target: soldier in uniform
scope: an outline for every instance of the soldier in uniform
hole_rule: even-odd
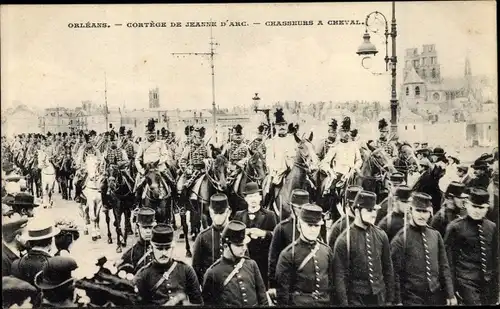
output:
[[[258,126],[257,133],[257,137],[250,142],[249,145],[250,151],[255,152],[259,151],[264,157],[266,154],[266,148],[264,143],[265,141],[264,136],[268,136],[268,132],[265,132],[266,126],[265,124],[261,124]]]
[[[456,292],[459,300],[466,305],[491,305],[496,303],[499,297],[498,290],[498,230],[496,224],[485,218],[488,208],[489,195],[486,190],[479,188],[473,188],[470,192],[468,201],[466,202],[467,216],[452,221],[447,227],[444,240]]]
[[[301,207],[309,202],[309,194],[307,191],[300,189],[296,189],[292,191],[290,204],[292,209],[292,214],[287,218],[278,223],[274,229],[269,250],[268,263],[268,277],[270,290],[269,293],[272,297],[275,297],[277,284],[275,275],[276,267],[280,253],[290,244],[299,237],[300,233],[297,226],[297,217]]]
[[[228,167],[229,173],[230,178],[235,176],[238,172],[238,170],[243,168],[241,160],[249,156],[249,149],[248,145],[242,142],[243,137],[242,134],[242,126],[238,124],[233,128],[232,133],[232,138],[231,142],[223,146],[222,154],[228,159],[230,163]]]
[[[391,255],[393,263],[395,278],[395,304],[406,305],[456,305],[457,301],[454,295],[453,284],[443,239],[438,231],[426,225],[433,212],[430,195],[423,193],[417,192],[412,195],[411,212],[409,219],[410,224],[399,231],[391,243]]]
[[[137,176],[136,175],[136,168],[134,163],[135,157],[135,149],[134,144],[132,140],[133,130],[129,130],[125,133],[128,135],[124,136],[121,148],[125,150],[127,160],[129,161],[129,165],[128,163],[130,174],[133,177]]]
[[[186,138],[184,141],[180,142],[179,146],[177,148],[175,153],[175,157],[176,161],[180,160],[181,157],[185,149],[189,148],[191,143],[192,137],[192,133],[194,130],[194,126],[190,125],[192,126],[186,126],[184,130],[184,135],[185,133]]]
[[[306,204],[301,207],[299,220],[300,238],[296,240],[285,248],[280,255],[276,268],[277,296],[277,305],[282,306],[328,306],[334,304],[333,273],[333,253],[330,247],[324,243],[318,240],[321,225],[324,224],[323,217],[322,208],[313,204]]]
[[[378,223],[378,227],[385,231],[388,237],[390,242],[402,227],[403,229],[405,222],[406,218],[404,217],[408,215],[409,208],[408,206],[412,191],[407,185],[402,185],[397,187],[394,195],[394,199],[392,205],[392,210],[389,210],[387,215]]]
[[[228,203],[228,199],[226,195],[218,192],[210,197],[209,212],[212,219],[212,225],[203,230],[196,238],[194,243],[192,265],[198,277],[202,281],[203,276],[207,270],[221,255],[223,251],[223,247],[221,241],[221,233],[229,221],[231,210]],[[188,256],[191,254],[188,250]]]
[[[244,307],[248,306],[255,307],[268,305],[265,286],[256,262],[244,255],[247,249],[246,245],[250,240],[246,232],[246,225],[240,221],[230,221],[222,232],[223,254],[207,271],[204,277],[203,284],[203,300],[205,305],[220,307]]]
[[[149,119],[147,127],[147,140],[141,143],[138,149],[136,158],[135,159],[135,163],[138,173],[136,180],[136,200],[139,205],[142,199],[142,190],[144,189],[146,168],[156,168],[162,177],[164,183],[165,189],[169,186],[172,186],[174,181],[169,174],[166,164],[171,164],[172,160],[169,156],[165,144],[158,140],[156,140],[155,123],[153,119]]]
[[[34,283],[37,288],[41,290],[42,294],[42,298],[41,307],[45,308],[56,307],[64,308],[73,307],[82,307],[87,304],[78,304],[76,297],[75,287],[74,282],[75,280],[72,276],[72,272],[78,268],[76,261],[70,257],[63,257],[59,256],[50,258],[44,268],[36,275]]]
[[[328,131],[328,137],[322,140],[318,147],[317,152],[316,151],[319,160],[323,160],[329,149],[331,147],[335,145],[337,137],[337,130],[338,124],[336,119],[332,118],[330,123],[327,125],[329,126]]]
[[[344,206],[344,215],[332,224],[328,238],[328,245],[333,249],[338,236],[346,229],[349,224],[349,227],[353,221],[354,223],[354,214],[352,206],[356,197],[359,192],[363,190],[361,186],[349,186],[346,191],[346,202]]]
[[[198,127],[193,131],[191,144],[186,148],[184,150],[180,160],[180,166],[183,173],[179,181],[177,189],[180,195],[185,197],[187,190],[193,185],[195,180],[200,176],[205,169],[208,162],[209,154],[208,149],[204,143],[205,129],[204,127]]]
[[[256,262],[259,268],[267,291],[268,283],[268,258],[270,245],[272,238],[274,229],[277,223],[276,214],[272,211],[262,208],[261,205],[262,198],[260,189],[257,183],[253,182],[248,182],[245,187],[244,195],[248,208],[237,212],[234,217],[234,220],[241,221],[247,226],[247,230],[251,240],[248,246],[248,251],[250,258]]]
[[[275,126],[277,135],[268,140],[266,146],[266,163],[269,173],[269,178],[266,186],[264,189],[265,205],[274,205],[274,188],[283,183],[283,179],[292,167],[296,152],[297,143],[292,134],[288,134],[287,120],[285,120],[283,110],[279,107],[274,114],[275,116]],[[289,216],[291,211],[288,209],[288,205],[281,205],[279,221],[285,219]]]
[[[382,147],[387,154],[392,157],[396,157],[398,153],[395,145],[393,141],[388,141],[389,129],[389,125],[385,119],[384,117],[383,119],[379,120],[378,127],[378,129],[380,133],[379,137],[374,144],[369,143],[376,149]]]
[[[449,184],[444,196],[444,200],[443,204],[438,212],[432,217],[430,225],[440,233],[442,237],[444,237],[448,224],[456,219],[466,215],[466,212],[464,203],[466,200],[467,195],[465,193],[465,185],[459,182],[453,181]]]
[[[158,224],[153,228],[151,242],[153,248],[154,260],[139,270],[134,279],[138,294],[142,299],[143,305],[168,306],[174,306],[187,301],[192,304],[203,305],[199,281],[193,268],[189,265],[181,261],[172,258],[173,247],[174,243],[174,230],[170,225],[164,224]]]
[[[156,225],[155,212],[153,209],[146,207],[142,207],[137,212],[137,222],[139,233],[139,240],[128,250],[124,253],[117,265],[117,270],[126,270],[126,272],[134,274],[141,268],[151,262],[153,258],[152,250],[150,242],[152,234],[152,228]]]
[[[333,147],[330,148],[322,161],[320,165],[322,170],[325,171],[328,176],[327,184],[325,187],[325,192],[321,192],[320,194],[332,193],[334,197],[334,200],[330,206],[329,212],[335,221],[340,215],[337,210],[337,205],[340,200],[336,188],[337,183],[341,181],[347,182],[355,173],[360,174],[360,170],[362,163],[360,151],[356,143],[350,141],[350,137],[351,121],[350,117],[345,117],[341,124],[340,135],[340,142]]]
[[[354,202],[355,219],[353,225],[339,236],[335,244],[334,251],[335,279],[334,283],[338,304],[344,306],[365,306],[369,305],[384,306],[393,302],[394,290],[394,275],[388,238],[384,231],[374,225],[376,213],[380,206],[376,205],[376,194],[368,191],[360,191]]]
[[[392,204],[394,203],[395,197],[395,193],[398,187],[406,184],[403,173],[395,172],[397,173],[392,173],[389,177],[389,195],[385,199],[380,202],[380,209],[377,213],[377,216],[375,222],[375,226],[387,215],[389,210],[393,208]]]

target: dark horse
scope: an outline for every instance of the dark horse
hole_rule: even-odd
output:
[[[190,257],[192,255],[189,242],[188,235],[189,230],[188,228],[186,214],[188,210],[190,213],[190,218],[192,238],[194,240],[201,230],[211,225],[211,220],[208,208],[211,196],[216,193],[227,193],[227,178],[226,180],[227,161],[226,157],[221,154],[219,149],[210,145],[213,160],[204,173],[186,190],[187,198],[179,200],[181,207],[180,217],[186,244],[186,256]]]
[[[64,157],[62,158],[57,166],[57,181],[61,190],[62,198],[67,200],[71,200],[71,193],[73,186],[73,178],[76,172],[75,166],[75,162],[72,156],[70,149],[66,149]]]
[[[43,193],[41,179],[41,170],[38,165],[38,154],[35,152],[26,164],[25,168],[24,173],[27,177],[27,187],[31,195],[36,195],[37,198],[41,197]]]
[[[127,236],[133,233],[131,223],[131,214],[134,202],[135,202],[135,196],[133,192],[134,181],[130,176],[126,174],[128,172],[123,170],[124,166],[120,166],[112,164],[108,168],[106,182],[106,188],[107,186],[106,195],[107,203],[109,203],[112,208],[114,216],[114,224],[117,237],[117,243],[116,252],[121,254],[123,246],[124,248],[127,244]],[[121,225],[122,214],[125,220],[125,230],[122,231]]]
[[[249,151],[250,156],[245,161],[243,167],[235,174],[233,179],[229,179],[228,197],[229,203],[232,208],[232,216],[237,211],[243,210],[247,209],[247,204],[244,198],[244,193],[247,182],[255,182],[261,187],[264,177],[266,176],[265,159],[262,153],[258,151]]]
[[[280,185],[276,186],[273,192],[266,192],[266,195],[272,194],[270,197],[264,197],[264,199],[267,203],[266,207],[274,211],[278,217],[280,221],[289,217],[292,211],[290,205],[291,192],[295,189],[303,189],[309,191],[311,191],[314,186],[311,182],[309,175],[318,167],[318,158],[311,142],[313,138],[313,133],[311,132],[308,138],[299,138],[296,133],[293,135],[297,144],[293,166],[290,167],[281,180]],[[268,188],[270,179],[267,176],[263,186]]]
[[[152,209],[156,212],[155,218],[158,223],[165,223],[169,224],[172,222],[173,212],[172,203],[173,195],[171,186],[167,183],[164,182],[158,169],[159,160],[150,164],[146,164],[145,169],[145,182],[139,186],[147,186],[143,192],[143,205]]]

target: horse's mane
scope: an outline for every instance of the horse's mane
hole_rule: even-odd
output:
[[[214,165],[213,166],[215,171],[219,171],[223,168],[224,168],[227,162],[227,158],[221,154],[218,154],[215,159],[214,161]]]

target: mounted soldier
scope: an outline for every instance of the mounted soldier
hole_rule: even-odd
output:
[[[204,142],[205,132],[205,127],[198,127],[193,131],[191,144],[185,148],[181,157],[179,165],[183,172],[179,180],[177,187],[178,193],[182,196],[186,192],[203,173],[206,169],[209,158],[209,152]]]
[[[241,160],[249,156],[249,148],[247,144],[243,143],[243,139],[242,132],[243,126],[239,125],[234,126],[232,130],[232,136],[230,144],[225,144],[222,151],[222,155],[223,155],[228,159],[230,163],[228,167],[230,174],[234,177],[238,172],[238,170],[243,168]]]
[[[328,125],[328,137],[322,140],[321,141],[318,148],[317,153],[319,160],[323,160],[330,148],[331,147],[332,147],[336,144],[337,140],[337,130],[338,124],[336,119],[332,118],[330,123]]]
[[[396,157],[398,153],[397,148],[394,142],[390,140],[388,140],[389,132],[389,125],[385,119],[386,118],[382,118],[378,123],[379,137],[374,143],[369,143],[371,147],[372,146],[375,149],[382,147],[387,154],[392,157]]]
[[[252,140],[249,144],[249,147],[250,151],[254,152],[259,151],[265,158],[266,152],[266,147],[264,143],[265,141],[269,136],[269,127],[265,124],[260,124],[257,129],[257,137]],[[266,139],[263,138],[266,137]]]
[[[121,148],[125,150],[126,156],[129,162],[128,166],[129,166],[130,177],[131,176],[135,178],[136,174],[136,168],[134,162],[136,153],[133,141],[132,142],[133,131],[129,129],[126,133],[126,136],[123,136],[121,147]]]
[[[194,126],[190,125],[192,126],[186,126],[184,130],[184,133],[186,137],[185,141],[181,141],[176,149],[175,153],[175,157],[176,161],[179,161],[185,149],[190,147],[192,138],[192,133],[194,130]]]

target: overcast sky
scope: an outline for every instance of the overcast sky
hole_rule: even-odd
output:
[[[31,107],[78,106],[82,100],[91,100],[98,103],[104,103],[104,71],[108,72],[108,105],[135,108],[148,107],[148,88],[159,86],[161,106],[171,108],[210,108],[212,99],[209,59],[196,56],[181,58],[172,57],[171,52],[203,52],[209,49],[210,28],[126,28],[127,22],[172,21],[219,21],[231,20],[263,23],[247,27],[215,27],[213,32],[218,44],[215,63],[216,79],[216,102],[221,107],[229,107],[235,104],[250,104],[253,93],[258,92],[264,103],[288,100],[299,100],[307,103],[322,100],[379,100],[388,104],[390,93],[390,76],[374,76],[361,67],[359,56],[355,53],[362,40],[365,26],[310,26],[266,27],[264,22],[274,20],[319,20],[354,19],[363,21],[368,13],[378,10],[391,19],[391,3],[359,3],[299,4],[169,5],[1,6],[1,27],[2,109],[17,100]],[[463,2],[412,2],[396,3],[396,14],[398,30],[397,49],[400,70],[403,63],[404,49],[430,43],[436,44],[443,77],[463,76],[465,54],[469,51],[473,74],[496,74],[496,3],[492,1],[467,1]],[[123,26],[104,29],[68,29],[68,22],[95,22],[122,23]],[[372,34],[372,41],[379,50],[375,63],[380,71],[384,69],[383,57],[385,53],[382,38]],[[398,74],[398,83],[402,82],[402,75]]]

